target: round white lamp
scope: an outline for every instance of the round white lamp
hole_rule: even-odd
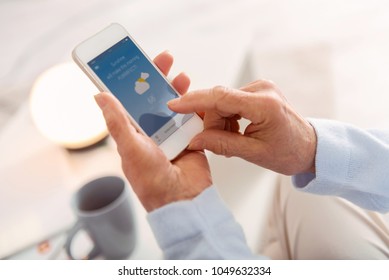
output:
[[[104,118],[93,97],[98,91],[94,85],[77,66],[72,61],[54,66],[41,74],[38,78],[33,86],[30,98],[30,107],[32,118],[37,128],[45,137],[62,146],[69,149],[81,149],[95,144],[105,138],[108,134]]]

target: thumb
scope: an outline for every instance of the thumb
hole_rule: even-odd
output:
[[[237,133],[226,131],[213,129],[209,129],[200,133],[193,138],[188,147],[189,150],[207,150],[211,151],[216,154],[221,155],[228,157],[236,156],[245,159],[249,158],[255,148],[256,144],[254,139]]]

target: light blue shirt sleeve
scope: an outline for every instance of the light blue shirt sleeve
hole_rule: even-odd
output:
[[[296,187],[302,191],[324,195],[333,195],[345,198],[358,205],[367,209],[384,212],[389,210],[389,131],[363,130],[353,126],[334,121],[309,119],[315,129],[318,139],[316,155],[316,173],[297,174],[292,179]],[[171,203],[152,212],[148,215],[149,223],[166,258],[171,259],[245,259],[262,258],[253,254],[247,246],[243,231],[219,196],[215,187],[211,186],[193,200]]]
[[[248,259],[261,258],[252,253],[247,245],[245,237],[241,227],[236,221],[220,197],[215,187],[211,186],[205,190],[193,200],[175,202],[164,206],[155,210],[148,214],[148,220],[160,247],[163,250],[165,258],[170,259]]]
[[[313,193],[323,195],[333,195],[342,197],[366,209],[383,212],[389,211],[389,131],[379,130],[363,130],[351,125],[329,120],[309,119],[316,132],[318,141],[315,161],[316,167],[316,173],[298,174],[292,178],[294,185],[299,189],[305,192]]]

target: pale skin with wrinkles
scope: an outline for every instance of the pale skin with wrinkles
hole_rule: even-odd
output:
[[[219,86],[209,89],[193,91],[180,98],[169,102],[169,109],[180,113],[199,112],[205,112],[204,119],[205,130],[194,138],[189,145],[189,150],[199,150],[206,149],[218,154],[228,156],[236,156],[258,165],[286,175],[292,175],[303,172],[314,172],[314,160],[316,149],[316,135],[312,126],[290,106],[278,88],[270,81],[258,80],[247,85],[238,90]],[[251,122],[245,129],[243,133],[239,133],[239,124],[237,119],[244,118]]]
[[[174,160],[170,161],[150,138],[138,132],[131,124],[123,107],[113,95],[106,93],[99,93],[95,98],[103,112],[109,131],[116,143],[122,162],[123,171],[135,192],[145,208],[149,212],[172,202],[192,199],[213,183],[208,163],[203,151],[207,149],[217,154],[240,157],[246,160],[277,172],[290,175],[305,172],[314,172],[314,164],[316,144],[316,136],[313,128],[306,120],[296,113],[273,83],[266,81],[256,81],[238,90],[221,87],[196,91],[185,94],[189,87],[190,81],[187,75],[181,73],[171,82],[177,91],[184,96],[169,102],[169,108],[180,113],[203,112],[205,130],[194,138],[187,149]],[[154,62],[164,74],[168,74],[173,62],[173,58],[167,51],[155,57]],[[238,121],[242,117],[252,122],[245,128],[244,133],[239,132],[239,126]]]

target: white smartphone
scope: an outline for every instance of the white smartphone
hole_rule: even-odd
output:
[[[113,94],[123,105],[127,111],[131,121],[138,131],[150,137],[163,151],[170,161],[186,148],[192,138],[203,130],[203,122],[197,114],[179,114],[172,111],[167,107],[167,101],[178,97],[179,95],[159,70],[121,25],[114,23],[78,45],[72,52],[73,59],[101,91],[107,91]]]

